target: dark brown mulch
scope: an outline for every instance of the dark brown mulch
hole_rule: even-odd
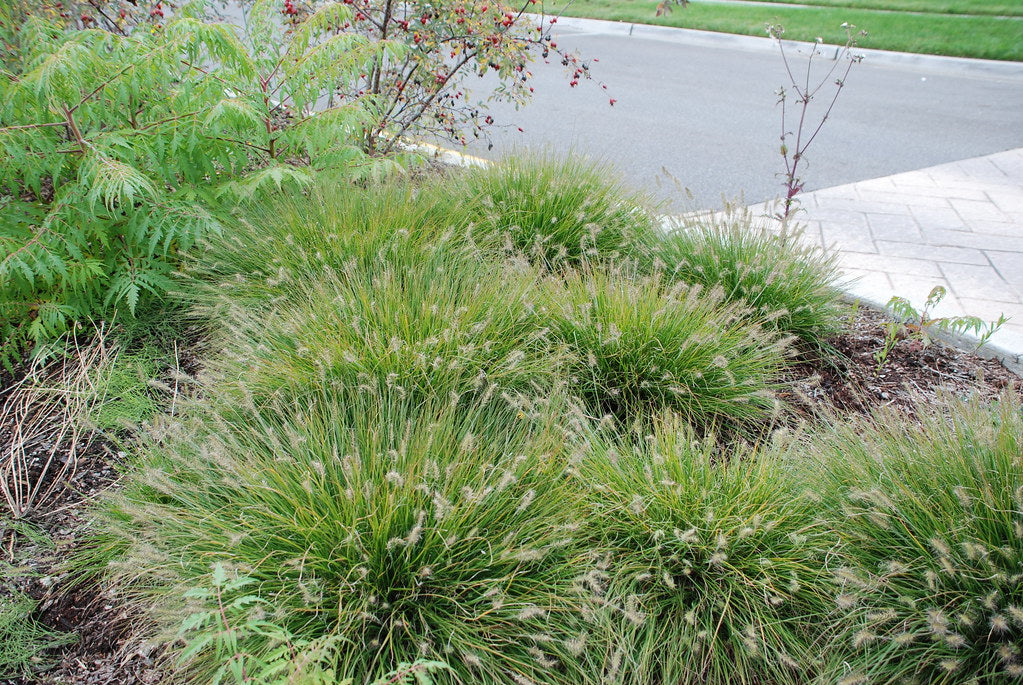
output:
[[[56,630],[77,632],[79,640],[56,656],[58,665],[33,680],[0,681],[0,685],[95,685],[103,682],[130,685],[154,683],[160,679],[159,655],[132,633],[133,619],[122,604],[89,588],[65,591],[68,579],[60,569],[60,562],[77,549],[78,536],[86,524],[84,513],[87,503],[106,488],[115,487],[117,454],[101,441],[81,457],[74,478],[33,522],[53,538],[54,548],[33,547],[30,541],[5,534],[2,553],[17,553],[16,547],[22,546],[19,562],[32,568],[33,573],[15,581],[18,589],[39,600],[38,620]],[[881,405],[892,405],[911,414],[915,402],[939,399],[944,395],[995,397],[1010,387],[1023,396],[1021,379],[996,361],[982,359],[971,353],[935,343],[925,348],[913,340],[901,340],[880,370],[873,356],[883,343],[885,315],[861,308],[847,324],[845,332],[830,342],[841,355],[828,361],[803,362],[794,367],[783,399],[805,418],[812,420],[820,415],[862,413]]]
[[[831,342],[840,355],[830,360],[800,363],[791,373],[792,389],[782,397],[806,417],[822,412],[864,413],[881,406],[893,406],[911,415],[917,402],[939,401],[948,396],[994,398],[1010,387],[1023,398],[1023,380],[995,359],[982,359],[974,353],[936,342],[925,346],[919,339],[900,339],[880,367],[874,354],[883,347],[886,335],[885,324],[892,319],[874,310],[860,309],[846,325],[846,331]]]
[[[87,525],[87,505],[116,483],[119,456],[109,442],[100,437],[79,445],[75,465],[47,498],[15,524],[0,510],[0,565],[9,565],[18,571],[0,580],[0,596],[14,592],[22,593],[37,601],[34,619],[47,628],[60,633],[73,633],[78,637],[74,642],[45,660],[58,662],[56,666],[34,678],[0,679],[0,685],[47,685],[117,683],[151,683],[157,681],[154,660],[131,636],[131,621],[124,607],[93,589],[84,587],[68,591],[69,574],[61,566],[80,546],[80,535]],[[0,402],[25,374],[25,369],[0,374]],[[30,454],[29,473],[34,480],[38,478],[47,447],[46,443],[36,446],[40,454]],[[0,425],[0,444],[6,446],[11,438],[10,426]],[[44,488],[54,479],[56,470],[51,470],[43,481]]]
[[[141,643],[133,638],[131,618],[124,607],[92,588],[84,587],[68,591],[69,574],[60,567],[79,546],[79,536],[88,523],[85,517],[87,505],[104,491],[115,485],[117,456],[104,441],[98,440],[79,456],[75,473],[45,504],[45,510],[31,513],[23,523],[49,536],[51,544],[42,544],[13,530],[6,530],[0,521],[6,562],[13,562],[29,571],[20,577],[7,579],[8,588],[24,593],[38,602],[34,618],[51,630],[76,634],[77,640],[52,657],[58,662],[55,667],[33,679],[0,680],[0,685],[97,685],[101,683],[155,683],[159,674],[154,660]]]

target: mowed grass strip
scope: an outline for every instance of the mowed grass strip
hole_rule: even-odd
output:
[[[749,4],[692,3],[686,9],[678,8],[664,16],[656,17],[656,0],[575,0],[570,3],[560,2],[546,6],[544,10],[553,14],[668,26],[766,37],[766,24],[784,25],[786,39],[812,42],[819,36],[828,44],[844,44],[847,36],[841,24],[848,23],[869,33],[858,42],[860,47],[904,52],[1015,61],[1023,61],[1023,17],[966,16],[945,14],[880,11],[842,7],[782,7],[763,3],[763,7]]]
[[[1005,16],[1023,16],[1023,4],[1015,0],[990,1],[986,0],[745,0],[750,2],[777,3],[876,10],[900,12],[913,12],[943,14]]]

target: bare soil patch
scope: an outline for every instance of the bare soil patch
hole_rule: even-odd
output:
[[[925,347],[920,340],[902,339],[892,350],[881,367],[873,356],[883,346],[886,335],[885,324],[892,320],[886,314],[861,308],[847,324],[844,332],[830,342],[841,355],[836,359],[798,364],[792,372],[793,389],[782,397],[806,417],[822,413],[866,413],[879,406],[893,406],[912,415],[915,403],[941,400],[943,396],[995,398],[1008,388],[1012,388],[1023,397],[1023,380],[995,359],[983,359],[972,352],[936,342]]]

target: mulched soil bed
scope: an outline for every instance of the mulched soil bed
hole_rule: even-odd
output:
[[[971,395],[991,400],[1010,387],[1023,398],[1023,380],[996,360],[979,358],[976,354],[936,342],[925,347],[919,339],[902,339],[879,367],[874,355],[883,346],[886,335],[885,324],[892,320],[880,312],[861,308],[847,324],[845,332],[830,342],[840,354],[839,359],[823,362],[798,364],[791,373],[792,390],[783,394],[783,399],[808,418],[821,413],[864,413],[881,406],[893,406],[911,415],[915,403],[940,400],[949,396],[965,397]]]
[[[158,655],[131,634],[132,617],[113,599],[87,589],[63,592],[68,579],[59,571],[59,563],[76,549],[78,533],[85,524],[84,512],[89,501],[106,488],[115,487],[117,454],[99,440],[81,457],[74,478],[50,503],[47,512],[35,515],[32,522],[52,537],[54,547],[34,546],[31,541],[6,529],[0,519],[2,555],[32,570],[23,578],[6,580],[8,589],[15,587],[40,601],[37,619],[55,630],[76,632],[80,638],[56,657],[58,665],[33,680],[0,681],[0,685],[91,685],[101,683],[153,683],[159,681]],[[950,394],[964,396],[976,393],[990,399],[1009,389],[1023,396],[1022,380],[997,362],[937,343],[923,349],[918,341],[904,340],[897,345],[880,371],[873,356],[884,340],[885,315],[861,308],[847,324],[846,332],[830,342],[843,356],[829,362],[802,362],[792,370],[784,398],[802,418],[811,421],[822,415],[844,415],[867,412],[875,406],[891,405],[910,413],[919,400],[938,400]],[[9,387],[11,376],[0,376],[1,387]]]

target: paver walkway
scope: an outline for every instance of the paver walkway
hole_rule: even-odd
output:
[[[858,279],[849,289],[852,295],[883,305],[895,294],[907,298],[919,309],[934,286],[943,285],[949,293],[935,311],[937,316],[976,315],[988,321],[1004,314],[1012,319],[990,339],[1015,364],[1023,363],[1023,148],[816,191],[801,196],[808,239],[835,250],[847,275]]]

